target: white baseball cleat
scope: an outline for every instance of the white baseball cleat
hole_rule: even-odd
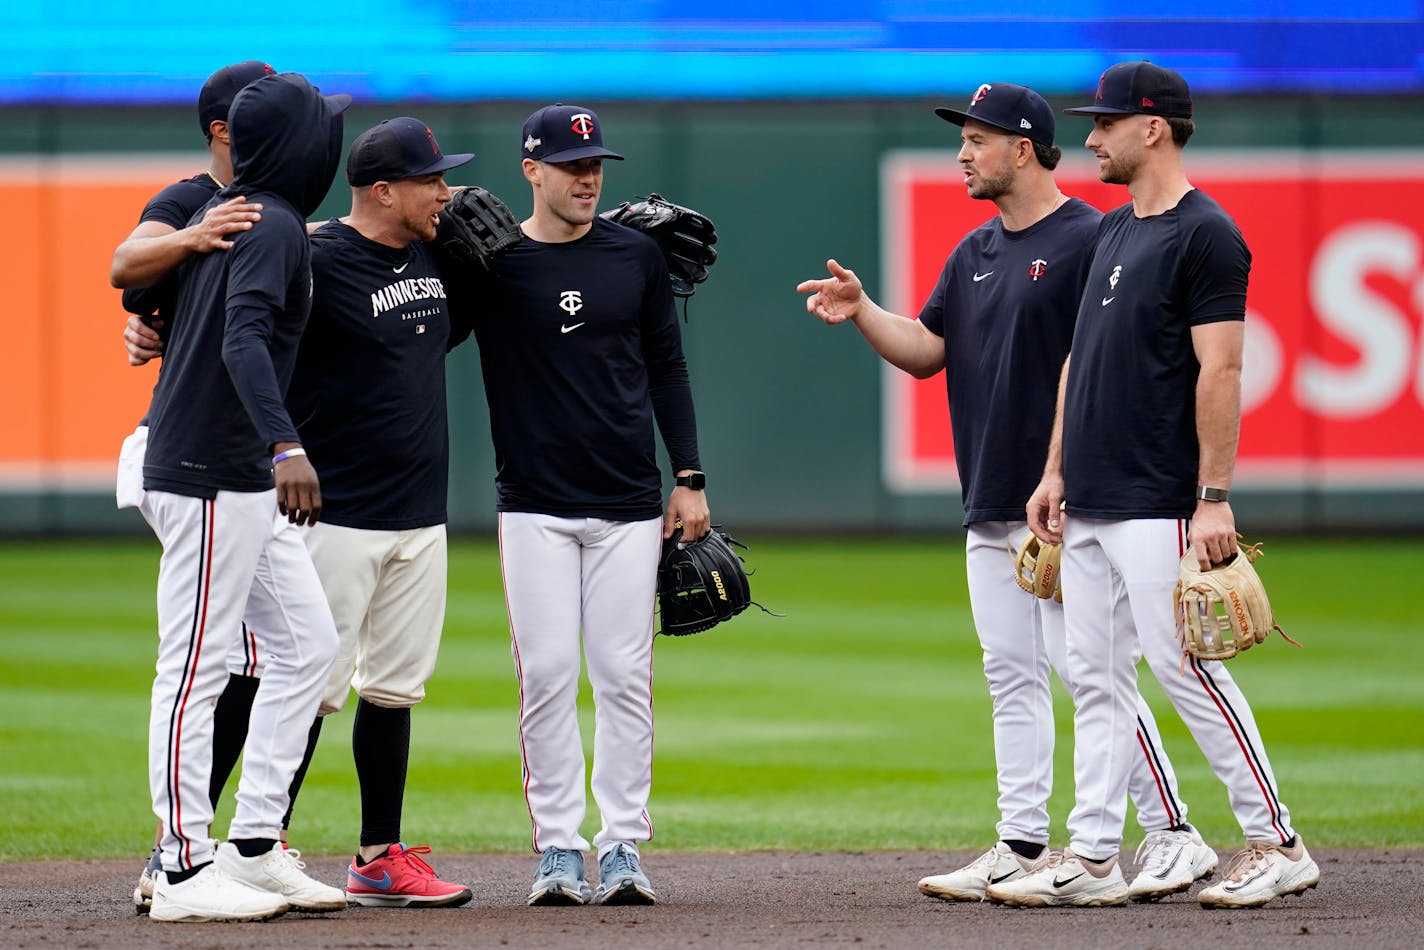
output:
[[[1127,889],[1116,856],[1101,864],[1083,861],[1069,849],[1062,852],[1052,852],[1042,867],[1015,880],[989,886],[986,891],[987,898],[994,902],[1017,907],[1102,906],[1121,906],[1128,902]]]
[[[1309,855],[1298,835],[1293,847],[1287,848],[1267,841],[1247,840],[1246,848],[1237,854],[1222,881],[1204,889],[1197,895],[1199,903],[1206,908],[1243,908],[1260,906],[1280,896],[1303,893],[1317,885],[1320,875],[1318,866]]]
[[[989,886],[1016,880],[1045,866],[1050,852],[1046,848],[1038,859],[1028,859],[1018,855],[1007,843],[1000,842],[969,864],[955,871],[923,878],[918,883],[919,891],[928,896],[948,901],[983,901]]]
[[[1156,901],[1165,896],[1187,890],[1195,881],[1212,876],[1218,865],[1218,857],[1215,851],[1206,845],[1198,832],[1190,826],[1186,831],[1163,830],[1151,832],[1146,836],[1136,852],[1135,860],[1141,865],[1141,869],[1128,887],[1129,899],[1136,902]]]
[[[152,921],[185,923],[212,922],[260,921],[282,916],[289,908],[287,900],[278,894],[256,888],[227,876],[214,862],[206,865],[190,878],[179,883],[169,883],[165,872],[160,871],[155,878],[149,917]]]
[[[280,895],[289,903],[291,910],[305,912],[329,912],[345,909],[347,902],[344,891],[315,880],[304,873],[299,850],[284,848],[279,841],[268,852],[251,858],[243,857],[232,842],[222,842],[216,852],[215,864],[226,874],[255,888]]]

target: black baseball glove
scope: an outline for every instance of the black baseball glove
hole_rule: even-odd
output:
[[[741,559],[732,546],[746,547],[715,526],[700,540],[681,544],[681,526],[664,543],[658,573],[658,598],[661,621],[660,633],[677,636],[699,633],[733,617],[747,608],[751,603],[748,578]]]
[[[717,255],[714,245],[717,240],[715,226],[705,215],[667,200],[657,193],[651,193],[646,199],[624,203],[600,215],[607,219],[646,233],[659,244],[668,266],[674,295],[685,298],[692,296],[696,285],[707,279],[709,267],[716,261]]]
[[[476,265],[487,271],[496,256],[522,240],[522,232],[510,209],[496,196],[482,187],[470,186],[454,192],[450,201],[440,213],[435,245],[448,262],[461,267]]]

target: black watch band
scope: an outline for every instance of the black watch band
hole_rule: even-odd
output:
[[[686,487],[696,490],[705,490],[706,478],[705,473],[701,472],[692,472],[687,475],[679,476],[675,476],[675,484],[680,487]]]
[[[1228,501],[1229,495],[1229,490],[1225,489],[1199,485],[1196,494],[1196,499],[1217,502],[1224,502]]]

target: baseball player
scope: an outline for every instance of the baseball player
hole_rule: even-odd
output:
[[[410,739],[411,707],[425,698],[424,685],[435,668],[445,608],[448,447],[444,356],[453,339],[443,283],[426,241],[434,239],[437,215],[451,197],[443,173],[471,161],[473,153],[444,155],[426,123],[404,116],[383,122],[359,135],[349,151],[346,174],[353,198],[349,216],[323,224],[312,236],[314,301],[288,401],[308,451],[323,474],[323,518],[306,539],[341,634],[341,647],[319,709],[324,716],[342,709],[353,686],[358,698],[351,739],[363,810],[359,849],[348,869],[347,898],[366,906],[457,906],[471,900],[470,888],[440,879],[423,857],[429,847],[408,848],[400,838]]]
[[[883,359],[921,379],[945,370],[957,464],[964,496],[967,585],[991,696],[1001,818],[996,845],[964,868],[920,880],[920,891],[944,900],[982,900],[989,884],[1023,877],[1047,861],[1054,733],[1049,667],[1067,683],[1062,606],[1027,593],[1016,584],[1010,551],[1028,535],[1022,506],[1037,483],[1052,426],[1056,379],[1067,354],[1100,212],[1060,192],[1052,175],[1062,153],[1054,144],[1055,116],[1038,93],[1016,84],[980,84],[965,111],[938,107],[938,116],[963,128],[958,157],[970,197],[994,202],[1000,213],[959,241],[916,321],[889,313],[868,297],[853,272],[830,260],[830,277],[800,283],[810,312],[831,326],[850,320]],[[1190,825],[1151,711],[1139,695],[1131,694],[1136,749],[1130,765],[1131,791],[1146,837],[1139,853],[1145,864],[1132,889],[1144,901],[1184,888],[1216,867],[1216,857]]]
[[[231,234],[250,229],[260,218],[261,206],[241,194],[207,208],[201,217],[195,217],[233,177],[227,114],[235,94],[250,82],[274,72],[270,64],[250,60],[218,69],[205,81],[198,98],[199,122],[211,157],[208,170],[162,189],[144,208],[138,225],[116,249],[111,268],[111,284],[124,290],[123,307],[147,320],[133,329],[149,342],[147,351],[130,348],[130,363],[137,366],[158,355],[159,337],[153,326],[164,332],[171,323],[177,291],[176,267],[193,255],[231,248]],[[240,755],[263,656],[256,631],[245,624],[229,658],[229,678],[214,714],[213,766],[208,796],[214,808],[225,784]],[[116,494],[119,507],[139,507],[143,501],[142,472],[149,422],[145,416],[121,448]],[[160,820],[153,850],[134,890],[135,911],[147,914],[152,900],[154,876],[161,869],[159,844],[163,833]],[[293,784],[299,783],[311,754],[309,750]],[[282,841],[290,818],[290,808],[283,821]]]
[[[349,152],[346,172],[352,195],[351,213],[321,226],[312,235],[313,301],[287,400],[307,454],[322,470],[323,516],[305,537],[342,640],[319,710],[321,717],[342,709],[354,684],[359,697],[352,740],[362,800],[361,844],[348,870],[347,897],[367,906],[457,906],[471,900],[470,888],[441,880],[422,856],[431,849],[402,844],[400,828],[410,741],[410,708],[421,700],[436,661],[445,605],[448,430],[446,420],[445,355],[452,338],[443,282],[425,242],[435,237],[436,216],[451,196],[443,172],[471,161],[473,154],[444,155],[424,122],[405,116],[383,122],[358,136]]]
[[[1063,401],[1043,478],[1025,509],[1039,538],[1063,541],[1067,655],[1075,707],[1075,806],[1068,819],[1071,846],[1037,874],[988,888],[990,899],[1021,905],[1122,904],[1128,895],[1116,862],[1124,819],[1123,794],[1134,759],[1131,697],[1138,657],[1144,657],[1223,784],[1248,843],[1219,882],[1198,892],[1203,907],[1250,907],[1315,886],[1320,873],[1291,824],[1249,705],[1222,663],[1184,657],[1174,638],[1173,593],[1181,557],[1190,546],[1203,566],[1226,559],[1237,548],[1234,517],[1228,502],[1240,420],[1240,379],[1250,254],[1232,218],[1186,179],[1181,153],[1194,129],[1189,86],[1178,73],[1147,62],[1124,62],[1102,74],[1094,104],[1067,112],[1095,119],[1085,145],[1097,156],[1102,181],[1127,185],[1132,201],[1105,216],[1091,261],[1063,385]]]
[[[691,393],[665,260],[653,239],[597,216],[605,160],[623,158],[603,145],[601,122],[590,108],[555,103],[531,114],[521,132],[522,171],[533,192],[533,214],[521,223],[524,240],[504,254],[474,295],[473,326],[478,341],[496,452],[501,562],[519,687],[523,785],[540,859],[529,904],[652,903],[656,895],[640,865],[638,844],[653,836],[646,806],[651,784],[653,725],[651,685],[656,574],[661,545],[679,519],[688,537],[701,537],[710,529]],[[576,710],[581,641],[597,708],[591,785],[603,822],[592,844],[599,857],[599,887],[593,894],[584,880],[585,763]],[[655,421],[677,477],[664,513],[654,436]]]
[[[234,180],[211,204],[237,194],[263,206],[263,227],[235,233],[225,254],[193,256],[180,265],[177,301],[164,366],[151,403],[141,510],[164,546],[158,580],[159,654],[152,696],[150,774],[155,813],[163,821],[162,874],[155,883],[151,917],[165,921],[266,919],[288,909],[335,910],[345,906],[344,893],[310,879],[278,840],[289,789],[337,644],[336,630],[297,527],[317,521],[321,508],[320,485],[281,401],[310,304],[310,266],[304,219],[323,199],[340,156],[341,118],[350,97],[325,97],[296,73],[264,76],[237,92],[228,115]],[[215,848],[209,836],[213,706],[228,676],[224,662],[246,615],[262,631],[271,653],[254,703],[230,840]]]

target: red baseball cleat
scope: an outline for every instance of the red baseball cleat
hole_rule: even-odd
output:
[[[363,866],[354,858],[348,869],[347,900],[364,906],[387,907],[429,907],[460,906],[473,899],[470,888],[440,879],[429,864],[417,855],[428,855],[432,850],[428,847],[407,848],[402,842],[389,846],[386,854]]]

